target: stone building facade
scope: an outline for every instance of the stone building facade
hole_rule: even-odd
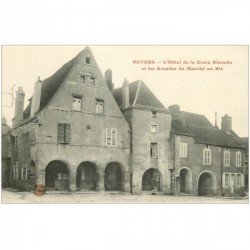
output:
[[[44,184],[48,191],[110,192],[124,192],[133,194],[150,193],[207,195],[233,195],[241,193],[244,173],[240,167],[235,167],[236,157],[238,165],[244,161],[244,151],[235,134],[231,129],[227,131],[222,125],[222,130],[215,127],[203,116],[180,111],[177,105],[165,108],[150,90],[144,82],[140,80],[130,83],[125,79],[122,88],[114,89],[111,70],[107,70],[103,76],[89,47],[86,47],[83,51],[63,66],[50,77],[42,81],[38,79],[34,86],[34,92],[25,111],[24,104],[25,93],[20,87],[16,94],[16,108],[10,138],[12,151],[11,164],[11,185],[24,190],[32,190],[36,184]],[[230,162],[226,169],[223,164],[224,150],[230,150]],[[232,188],[229,183],[235,183]],[[238,176],[240,175],[240,188]]]

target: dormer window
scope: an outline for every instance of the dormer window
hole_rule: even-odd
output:
[[[90,61],[90,57],[86,57],[86,64],[90,64],[91,60]]]

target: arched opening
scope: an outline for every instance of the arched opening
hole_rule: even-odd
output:
[[[113,163],[109,163],[105,169],[105,191],[124,191],[124,173],[120,164],[119,163],[111,162]]]
[[[186,168],[182,168],[180,171],[180,192],[183,193],[190,194],[192,187],[192,177],[191,170],[190,170]]]
[[[96,191],[98,180],[99,182],[97,171],[97,167],[94,163],[88,162],[82,162],[77,169],[77,181],[76,185],[78,190],[89,191]]]
[[[200,176],[198,180],[198,195],[201,196],[213,196],[215,194],[216,190],[216,181],[215,177],[212,173],[208,172],[203,172]]]
[[[64,191],[69,189],[69,171],[65,163],[64,163],[60,161],[56,160],[51,162],[47,165],[45,172],[45,185],[47,188],[47,190],[53,190]]]
[[[146,170],[144,174],[143,173],[142,182],[142,191],[162,191],[162,177],[161,172],[157,169],[151,168],[147,170]]]

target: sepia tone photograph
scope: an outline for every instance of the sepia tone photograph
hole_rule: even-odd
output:
[[[177,203],[248,204],[248,46],[113,46],[82,45],[78,46],[10,46],[4,45],[2,49],[2,153],[1,161],[2,171],[2,203],[113,203],[133,203],[137,204],[150,203]]]

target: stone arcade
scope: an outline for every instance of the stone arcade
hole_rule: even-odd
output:
[[[13,127],[9,133],[11,145],[11,160],[10,185],[20,189],[32,191],[36,184],[44,184],[48,191],[95,192],[122,192],[134,194],[151,193],[197,195],[229,195],[243,194],[244,186],[244,149],[238,137],[232,130],[231,117],[223,116],[221,129],[213,125],[202,115],[180,111],[179,105],[172,105],[167,110],[141,79],[130,83],[125,79],[121,88],[114,89],[111,70],[107,70],[103,76],[95,60],[89,47],[86,48],[47,79],[43,80],[38,79],[34,86],[34,91],[25,110],[24,105],[25,92],[20,87],[16,93],[15,117],[13,119]]]

